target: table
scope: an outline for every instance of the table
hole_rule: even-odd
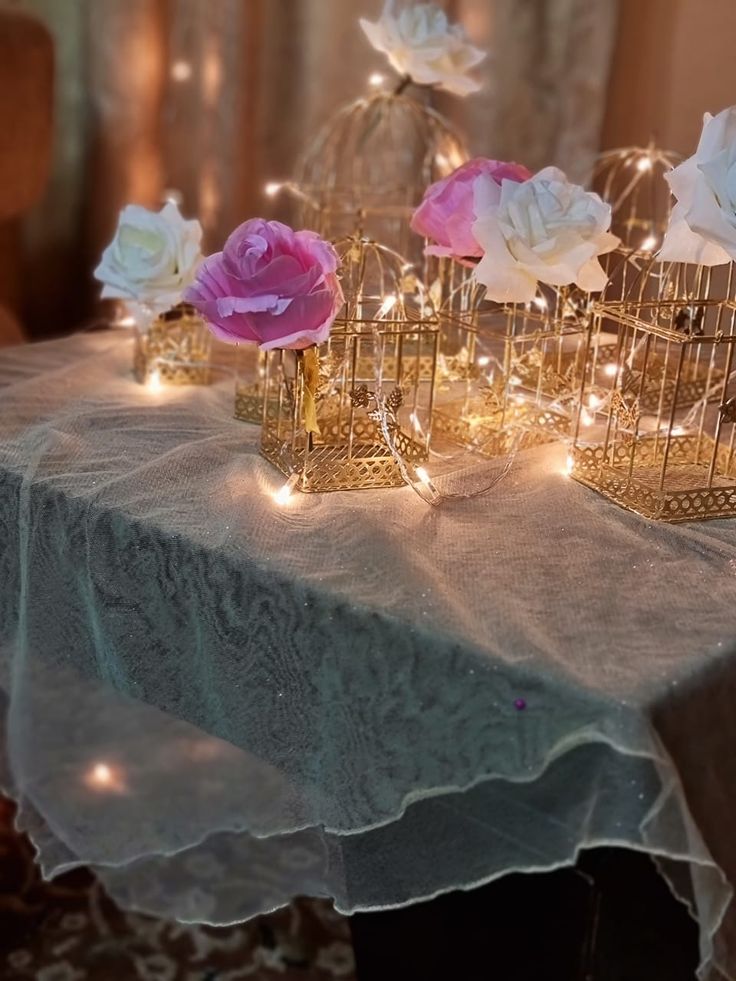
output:
[[[279,906],[296,894],[329,895],[342,912],[383,909],[490,881],[510,871],[553,869],[572,863],[581,848],[616,844],[654,854],[672,890],[698,913],[703,975],[736,974],[736,935],[730,883],[736,878],[736,841],[730,829],[736,794],[736,617],[736,522],[657,526],[618,508],[564,476],[564,447],[553,446],[518,455],[509,475],[486,496],[429,509],[410,489],[297,497],[279,508],[271,496],[283,481],[258,454],[258,429],[232,419],[232,378],[224,371],[212,387],[150,391],[131,380],[131,338],[118,330],[0,351],[0,636],[12,788],[48,875],[80,863],[92,864],[120,902],[181,919],[225,924]],[[467,459],[465,472],[446,481],[469,481],[495,464]]]

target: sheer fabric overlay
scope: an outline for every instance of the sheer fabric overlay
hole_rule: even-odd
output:
[[[6,351],[0,353],[0,676],[7,711],[7,785],[21,803],[19,824],[33,836],[47,876],[81,863],[94,866],[116,899],[135,908],[188,921],[225,924],[283,905],[297,894],[328,896],[342,912],[387,908],[488,881],[511,870],[542,870],[573,862],[579,849],[612,843],[647,851],[701,925],[701,978],[736,977],[736,940],[731,889],[736,867],[731,821],[734,803],[736,523],[656,526],[617,508],[564,476],[564,446],[519,454],[508,477],[487,496],[430,509],[410,490],[298,496],[279,508],[271,496],[284,480],[258,454],[258,429],[232,419],[233,379],[223,370],[212,387],[150,390],[131,379],[132,339],[121,330]]]

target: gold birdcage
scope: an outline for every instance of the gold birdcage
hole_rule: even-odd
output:
[[[163,383],[173,385],[196,385],[209,384],[211,377],[210,363],[211,349],[211,335],[197,311],[189,304],[181,303],[167,311],[158,313],[146,308],[138,308],[131,318],[135,323],[134,374],[138,382],[147,383],[153,378]]]
[[[646,261],[623,299],[603,295],[590,322],[586,365],[568,468],[573,477],[624,507],[650,518],[679,521],[736,515],[736,463],[734,459],[736,408],[733,362],[736,333],[736,281],[733,264],[716,267]],[[618,331],[615,360],[601,366],[596,357],[596,338],[613,323]]]
[[[462,380],[442,379],[438,385],[434,418],[434,432],[489,457],[506,455],[514,450],[554,441],[570,435],[575,415],[574,408],[585,363],[586,325],[591,309],[591,297],[574,287],[553,288],[540,286],[534,301],[528,304],[481,304],[476,308],[472,325],[465,319],[462,329],[475,332],[473,347],[473,367]],[[601,333],[597,340],[601,359],[610,360],[615,346],[615,335]]]
[[[293,181],[287,185],[299,202],[297,222],[299,227],[310,228],[331,239],[357,234],[380,242],[416,263],[421,263],[421,239],[410,231],[410,219],[429,184],[448,175],[469,158],[463,139],[442,116],[430,107],[404,93],[377,92],[343,107],[328,121],[298,162]]]
[[[668,224],[672,203],[672,196],[664,175],[683,160],[680,154],[659,149],[651,142],[647,148],[630,147],[607,150],[598,156],[593,173],[592,186],[611,207],[612,213],[611,231],[621,239],[621,248],[626,251],[652,255],[659,247]]]
[[[325,344],[305,351],[274,350],[266,353],[262,408],[262,454],[289,478],[292,490],[325,491],[394,486],[416,479],[416,466],[428,458],[438,347],[438,317],[421,282],[409,269],[403,257],[374,241],[353,237],[336,243],[342,262],[340,274],[346,301]]]

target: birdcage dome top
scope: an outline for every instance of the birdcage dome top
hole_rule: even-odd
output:
[[[319,205],[352,212],[396,209],[400,212],[418,204],[428,184],[448,174],[469,158],[463,139],[437,111],[408,95],[381,92],[357,100],[339,109],[325,125],[297,163],[294,179],[301,191]]]
[[[651,143],[646,147],[628,147],[606,150],[597,159],[593,173],[592,185],[612,208],[612,231],[621,239],[623,248],[652,254],[660,245],[671,213],[672,197],[664,175],[682,160],[682,156],[674,152],[660,149]]]

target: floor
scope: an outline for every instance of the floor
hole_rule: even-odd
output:
[[[92,875],[83,870],[67,874],[51,883],[43,882],[33,861],[31,844],[12,829],[13,805],[0,797],[0,980],[5,981],[243,981],[250,978],[260,981],[356,981],[349,920],[336,914],[328,902],[300,899],[287,908],[235,927],[219,929],[176,924],[122,911],[106,896]]]

